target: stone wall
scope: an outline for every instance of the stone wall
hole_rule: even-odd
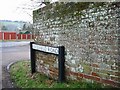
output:
[[[38,72],[39,72],[46,75],[50,78],[57,80],[58,78],[58,64],[55,63],[59,63],[58,62],[57,58],[58,59],[56,55],[52,55],[47,53],[48,54],[41,52],[35,52],[37,53],[36,56],[36,64],[37,68],[36,68]]]
[[[119,86],[120,82],[119,61],[120,63],[119,48],[119,41],[120,23],[119,25],[120,19],[120,8],[119,4],[115,3],[106,3],[105,5],[94,7],[94,3],[90,3],[88,7],[80,11],[72,11],[68,14],[66,16],[60,17],[60,13],[54,13],[54,7],[58,7],[60,3],[55,4],[57,3],[46,6],[46,7],[33,12],[34,26],[35,31],[36,33],[36,37],[35,42],[42,44],[53,46],[59,46],[61,45],[65,46],[66,52],[65,66],[66,70],[66,78],[69,79],[78,79],[76,80],[84,79],[90,81],[95,81],[115,86]],[[40,58],[36,59],[39,61],[37,64],[37,67],[41,66],[41,69],[46,68],[42,72],[49,76],[51,71],[55,74],[53,78],[57,78],[58,72],[57,67],[58,69],[58,64],[57,57],[56,57],[49,55],[38,54],[36,55]],[[40,62],[45,62],[47,63],[42,63],[43,66],[39,65],[39,63]],[[52,68],[50,71],[50,66],[52,66]],[[48,57],[45,59],[43,58]],[[47,64],[50,63],[49,65]]]

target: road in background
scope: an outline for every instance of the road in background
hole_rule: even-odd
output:
[[[0,42],[0,48],[9,47],[16,46],[20,46],[27,45],[31,42],[29,41],[21,41],[19,42]]]

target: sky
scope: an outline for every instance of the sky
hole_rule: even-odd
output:
[[[32,14],[33,10],[38,9],[40,7],[40,3],[37,3],[44,0],[0,0],[0,20],[5,20],[20,21],[25,21],[32,22],[33,21],[32,18]],[[59,0],[50,0],[52,2],[57,1]],[[45,6],[44,4],[43,6]]]
[[[33,15],[32,17],[33,10],[38,9],[40,7],[44,7],[45,5],[46,4],[42,4],[42,6],[40,6],[41,2],[42,1],[44,0],[0,0],[0,20],[6,20],[19,21],[23,21],[32,22],[33,20],[32,19]],[[56,0],[50,0],[54,2],[54,1],[58,1]]]
[[[26,9],[27,7],[28,6],[32,7],[29,5],[33,5],[31,3],[33,2],[30,0],[0,0],[0,20],[5,20],[20,21],[25,21],[32,22],[32,12],[33,10]]]

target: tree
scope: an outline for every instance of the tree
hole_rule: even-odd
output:
[[[0,29],[4,30],[8,30],[6,26],[2,26],[2,28]]]
[[[26,24],[23,25],[23,30],[26,30],[27,26],[26,28]]]

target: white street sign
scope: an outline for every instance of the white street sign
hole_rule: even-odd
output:
[[[39,50],[45,52],[56,54],[59,54],[59,48],[52,47],[39,45],[33,44],[32,43],[32,48],[36,50]]]

